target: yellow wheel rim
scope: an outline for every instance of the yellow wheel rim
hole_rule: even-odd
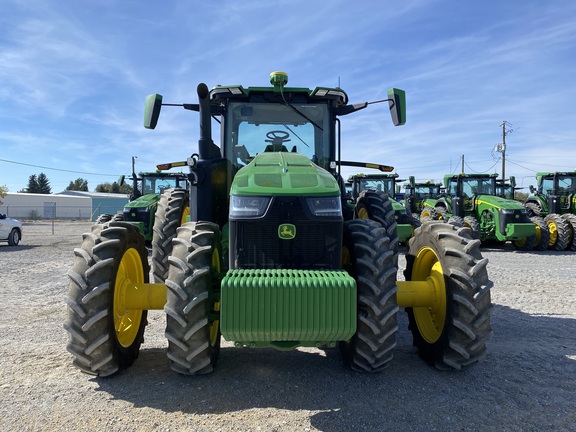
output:
[[[364,207],[360,207],[358,210],[358,218],[361,219],[369,219],[369,215],[367,209]]]
[[[427,281],[433,284],[434,288],[434,299],[431,306],[425,307],[413,307],[414,315],[419,332],[426,342],[431,343],[435,343],[440,337],[444,329],[446,318],[446,289],[444,275],[440,261],[434,250],[425,246],[417,254],[412,271],[412,280],[417,281]]]
[[[117,271],[114,289],[113,314],[116,337],[121,346],[126,348],[130,347],[135,340],[139,330],[142,317],[142,310],[128,310],[124,307],[128,288],[140,283],[144,283],[144,271],[140,255],[136,249],[130,248],[123,255]]]
[[[514,244],[518,247],[524,247],[527,241],[527,238],[522,238],[524,239],[516,240],[515,239]]]
[[[549,220],[547,224],[549,229],[550,235],[549,246],[552,246],[556,244],[557,238],[558,236],[557,227],[555,223]]]
[[[535,244],[538,245],[540,244],[542,236],[541,229],[539,225],[535,224]]]
[[[210,342],[211,346],[215,346],[217,342],[219,334],[219,320],[214,320],[210,325]],[[211,268],[214,272],[219,273],[221,271],[220,262],[219,250],[215,247],[212,255]],[[220,311],[220,302],[218,301],[214,303],[213,311],[218,312]]]
[[[352,264],[351,256],[350,251],[348,247],[344,246],[342,249],[342,254],[341,258],[342,262],[342,268],[345,270],[349,272],[351,270]]]
[[[181,225],[182,225],[188,221],[188,218],[190,214],[190,208],[191,207],[187,206],[183,208],[180,224]]]

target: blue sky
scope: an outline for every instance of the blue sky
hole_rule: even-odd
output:
[[[196,2],[192,1],[102,0],[94,3],[65,0],[2,0],[0,11],[0,183],[14,193],[26,187],[30,175],[45,172],[54,192],[61,192],[75,178],[88,179],[90,189],[131,172],[131,157],[136,155],[136,171],[154,170],[155,163],[182,160],[197,150],[198,114],[178,108],[164,109],[158,127],[153,132],[142,127],[144,98],[151,93],[163,93],[165,102],[196,103],[195,88],[200,81],[211,87],[221,85],[267,86],[270,71],[287,71],[291,87],[342,86],[353,103],[383,99],[389,86],[403,88],[407,94],[407,125],[393,128],[385,105],[377,105],[343,118],[343,159],[394,165],[401,178],[441,179],[444,174],[459,171],[463,154],[466,172],[501,172],[501,154],[494,152],[495,145],[502,142],[502,121],[507,121],[506,175],[515,175],[519,184],[528,187],[537,171],[569,171],[576,169],[576,1],[507,1],[381,0],[351,1],[297,0]]]

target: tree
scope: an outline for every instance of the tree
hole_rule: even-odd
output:
[[[8,192],[8,188],[4,185],[5,186],[0,186],[0,198],[3,198],[5,197]],[[0,199],[0,205],[4,204],[2,203],[4,202]]]
[[[38,175],[34,174],[29,176],[28,185],[26,189],[22,191],[24,192],[29,193],[39,193],[40,188],[39,187],[37,176]]]
[[[79,191],[89,191],[88,186],[88,181],[84,179],[80,178],[78,178],[75,180],[70,182],[66,190]]]
[[[28,193],[51,194],[51,188],[49,183],[49,179],[47,177],[44,173],[40,173],[38,176],[34,174],[29,176],[28,184],[27,188],[19,192]]]
[[[51,194],[51,189],[48,178],[47,177],[44,173],[40,173],[38,176],[38,185],[40,190],[39,193],[44,194]]]
[[[126,184],[120,185],[116,182],[110,183],[107,182],[97,185],[95,189],[96,192],[110,193],[125,194],[129,195],[132,194],[132,187]]]

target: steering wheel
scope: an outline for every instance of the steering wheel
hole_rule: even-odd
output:
[[[265,141],[268,142],[278,142],[277,139],[281,142],[286,142],[291,140],[287,138],[291,135],[288,132],[280,130],[274,130],[266,133],[266,137],[270,139]]]

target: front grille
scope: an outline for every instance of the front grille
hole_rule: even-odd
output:
[[[230,221],[230,260],[232,268],[245,269],[339,269],[341,260],[342,234],[342,218],[315,218],[305,206],[305,200],[299,197],[275,197],[266,215],[259,219],[242,219]],[[291,240],[280,239],[278,232],[279,226],[288,223],[296,226],[296,236]]]

